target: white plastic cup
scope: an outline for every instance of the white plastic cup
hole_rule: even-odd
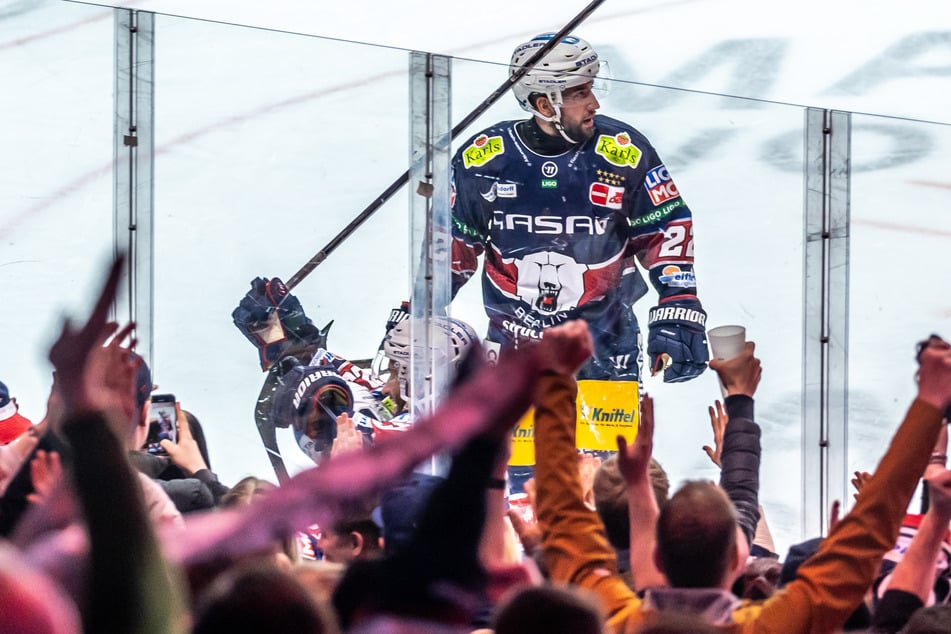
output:
[[[714,358],[721,360],[726,360],[731,359],[741,354],[744,349],[746,341],[746,334],[745,327],[737,325],[725,325],[710,329],[707,333],[709,345]]]

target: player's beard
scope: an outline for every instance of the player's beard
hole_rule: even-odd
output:
[[[563,120],[562,123],[565,133],[572,139],[578,143],[583,143],[590,139],[594,134],[594,126],[584,126],[582,121],[575,123],[565,124]]]

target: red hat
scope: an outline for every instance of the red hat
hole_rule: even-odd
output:
[[[8,444],[17,438],[31,427],[32,423],[27,419],[18,413],[18,406],[10,397],[8,388],[4,383],[0,382],[0,445]]]

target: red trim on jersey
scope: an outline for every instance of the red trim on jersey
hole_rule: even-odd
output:
[[[697,296],[694,294],[680,294],[666,297],[659,300],[659,304],[661,304],[669,301],[686,300],[696,300]]]

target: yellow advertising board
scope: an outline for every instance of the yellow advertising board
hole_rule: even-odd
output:
[[[639,391],[637,382],[622,381],[578,380],[576,443],[578,449],[617,451],[616,436],[622,434],[629,441],[633,441],[638,426],[639,414]],[[534,442],[534,411],[529,410],[513,431],[512,455],[509,464],[513,466],[527,466],[535,464]]]

